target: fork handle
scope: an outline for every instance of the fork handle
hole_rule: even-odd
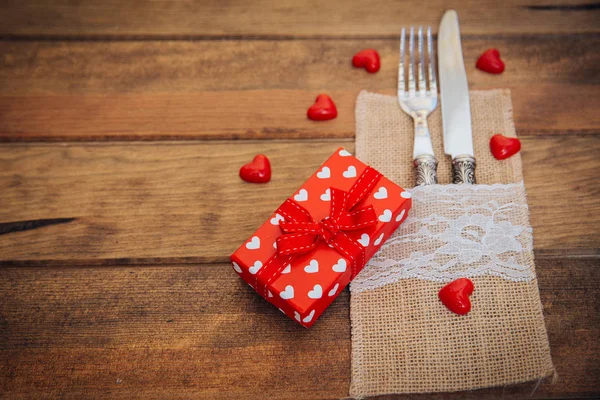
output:
[[[419,156],[414,159],[414,165],[416,169],[416,185],[420,186],[436,184],[438,183],[437,176],[437,167],[438,163],[435,157],[431,155],[424,154]]]

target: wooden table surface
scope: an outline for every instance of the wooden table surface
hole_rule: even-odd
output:
[[[350,382],[350,349],[349,294],[346,289],[311,331],[303,329],[257,297],[230,269],[228,255],[339,145],[354,150],[354,102],[360,89],[393,94],[396,84],[398,34],[402,25],[431,24],[435,33],[443,12],[451,3],[442,0],[297,2],[289,0],[207,1],[33,0],[4,2],[0,16],[0,354],[0,398],[142,398],[147,399],[338,398],[347,396]],[[522,156],[535,242],[535,252],[540,289],[558,381],[462,393],[419,396],[414,398],[600,397],[600,138],[600,6],[587,0],[544,0],[516,1],[467,0],[453,6],[459,11],[468,78],[472,89],[511,88],[516,127],[523,144]],[[259,152],[270,156],[274,173],[270,185],[249,185],[237,178],[238,168]],[[306,120],[305,111],[319,92],[328,92],[338,104],[338,119],[322,123]],[[478,54],[490,47],[499,48],[508,68],[500,77],[482,73],[473,67]],[[375,75],[349,66],[353,53],[371,47],[380,50],[383,68]]]

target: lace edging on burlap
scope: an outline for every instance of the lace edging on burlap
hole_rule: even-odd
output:
[[[489,275],[496,276],[512,281],[530,281],[536,278],[533,268],[533,238],[528,219],[528,210],[523,182],[513,184],[473,185],[437,185],[417,187],[410,190],[413,197],[413,208],[409,216],[368,263],[366,267],[351,284],[351,291],[358,292],[373,289],[408,278],[416,278],[430,281],[445,282],[459,278]]]

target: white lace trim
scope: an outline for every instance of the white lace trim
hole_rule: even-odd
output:
[[[412,188],[413,207],[407,219],[380,249],[351,284],[351,290],[360,292],[393,283],[401,279],[414,278],[432,281],[447,282],[457,278],[490,275],[498,276],[511,281],[529,281],[535,278],[533,267],[533,242],[532,231],[528,219],[528,210],[523,182],[515,184],[474,185],[435,185]]]
[[[519,190],[524,190],[524,183],[522,181],[517,183],[503,184],[499,183],[488,185],[484,184],[468,185],[457,185],[453,184],[445,185],[438,185],[418,186],[407,190],[414,194],[423,192],[426,193],[434,192],[447,194],[452,193],[465,193],[485,191],[512,190],[516,189]]]

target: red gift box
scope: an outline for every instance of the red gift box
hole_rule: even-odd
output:
[[[354,157],[341,147],[304,183],[294,195],[285,201],[250,238],[231,255],[233,270],[262,296],[288,316],[306,327],[312,326],[321,314],[355,276],[406,217],[412,203],[409,193]]]

